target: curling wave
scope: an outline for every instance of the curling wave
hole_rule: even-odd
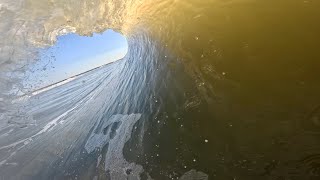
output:
[[[0,0],[0,71],[1,75],[0,84],[0,179],[68,179],[72,178],[89,179],[220,179],[316,179],[319,175],[319,116],[318,110],[320,96],[318,47],[320,27],[317,22],[320,17],[320,1],[272,0],[268,1],[248,0],[123,0],[119,1],[105,0]],[[36,61],[37,48],[54,44],[57,36],[72,32],[85,35],[103,31],[109,28],[119,31],[128,38],[129,48],[128,54],[122,60],[91,72],[60,86],[18,100],[12,89],[20,88],[19,81],[23,76],[26,65]]]

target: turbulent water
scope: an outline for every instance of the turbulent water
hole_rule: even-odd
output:
[[[199,180],[206,179],[229,180],[314,180],[320,177],[320,55],[319,51],[320,33],[320,1],[315,0],[129,0],[0,0],[0,141],[0,179],[164,179]],[[119,31],[127,37],[130,49],[124,59],[97,69],[53,88],[23,95],[16,92],[23,88],[20,82],[28,65],[37,60],[37,48],[54,44],[57,36],[72,32],[85,35],[103,31],[109,28]]]

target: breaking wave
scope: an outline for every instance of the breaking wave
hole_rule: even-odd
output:
[[[0,0],[0,174],[0,179],[167,179],[273,179],[316,179],[319,175],[317,158],[309,159],[319,153],[319,116],[317,112],[320,96],[318,47],[320,27],[317,22],[320,16],[320,1],[285,0],[269,1],[247,0],[93,0]],[[19,81],[23,79],[26,68],[37,60],[37,49],[53,45],[59,35],[71,33],[87,36],[108,29],[116,30],[128,38],[129,53],[121,60],[97,69],[58,86],[21,97],[12,90],[23,88]]]

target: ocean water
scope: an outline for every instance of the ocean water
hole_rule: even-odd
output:
[[[314,0],[201,0],[118,0],[68,0],[20,0],[14,1],[0,0],[0,75],[0,179],[157,179],[201,180],[206,179],[229,180],[319,180],[320,172],[320,84],[319,77],[320,1]],[[71,32],[86,36],[109,28],[118,31],[126,36],[129,47],[128,54],[121,60],[94,70],[52,88],[24,95],[13,93],[12,89],[23,88],[20,83],[27,65],[36,61],[37,48],[53,45],[57,36]]]

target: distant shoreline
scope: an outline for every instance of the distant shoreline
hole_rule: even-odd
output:
[[[74,75],[65,79],[62,80],[46,86],[40,88],[27,93],[19,97],[23,97],[30,94],[38,94],[40,93],[36,93],[43,90],[49,88],[58,84],[64,84],[66,83],[62,83],[66,81],[70,82],[71,81],[80,76],[95,70],[101,68],[105,66],[110,65],[123,59],[123,58],[103,65],[97,67],[81,73],[76,75]],[[67,80],[71,80],[69,81]]]

